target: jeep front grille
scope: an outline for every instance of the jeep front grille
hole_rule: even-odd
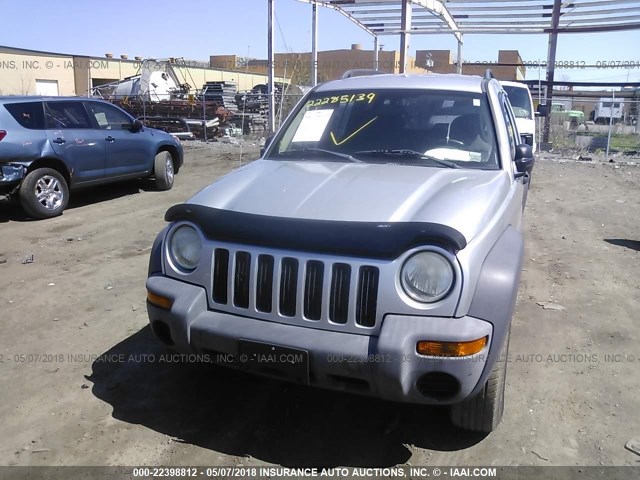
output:
[[[249,306],[251,263],[251,255],[247,252],[241,252],[236,253],[235,257],[234,280],[233,284],[234,292],[234,306],[242,308],[248,308]]]
[[[353,266],[347,263],[304,259],[243,251],[239,250],[234,252],[224,248],[216,248],[214,252],[213,269],[212,299],[215,304],[249,312],[253,307],[258,312],[314,322],[325,320],[337,326],[347,324],[371,328],[376,327],[379,272],[376,266],[358,265]]]
[[[321,316],[322,306],[323,283],[324,273],[324,263],[317,261],[308,261],[306,265],[304,303],[304,317],[310,320],[319,320]]]
[[[214,281],[213,286],[213,298],[216,303],[226,304],[228,300],[228,287],[227,282],[229,267],[229,250],[217,248],[214,253],[214,266],[213,277]]]
[[[299,263],[297,259],[288,257],[282,258],[280,281],[280,292],[279,299],[280,313],[285,316],[290,317],[295,317],[296,311],[297,286],[298,270]]]
[[[274,264],[274,258],[269,255],[259,255],[258,259],[258,263],[256,287],[256,307],[259,312],[270,313],[272,310],[272,296],[273,286]]]
[[[360,287],[358,293],[356,317],[359,324],[368,327],[372,327],[375,325],[378,284],[378,277],[379,279],[378,269],[374,267],[360,267],[359,280]]]
[[[333,322],[343,324],[347,323],[348,315],[349,290],[350,284],[351,268],[349,264],[337,263],[333,265],[333,270],[331,286],[329,310],[329,317]]]

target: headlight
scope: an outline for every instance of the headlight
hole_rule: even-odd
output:
[[[445,257],[440,254],[431,251],[416,253],[406,261],[401,271],[401,284],[405,292],[413,299],[420,302],[435,302],[443,298],[449,293],[454,281],[454,271],[452,265]]]
[[[200,259],[202,247],[200,236],[194,227],[187,225],[182,225],[175,230],[171,235],[169,245],[169,253],[174,264],[180,269],[188,271],[192,271],[198,266]]]

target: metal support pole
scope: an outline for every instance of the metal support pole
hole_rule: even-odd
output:
[[[462,48],[463,44],[462,39],[462,34],[458,42],[457,63],[457,74],[462,74]]]
[[[274,86],[275,66],[274,53],[275,33],[273,28],[275,15],[274,6],[274,0],[268,0],[268,112],[268,134],[272,134],[275,129],[275,109]]]
[[[551,110],[553,95],[557,42],[558,33],[557,31],[559,24],[561,5],[561,0],[554,0],[554,3],[552,17],[552,25],[551,32],[549,35],[549,40],[547,66],[547,103]],[[543,145],[549,143],[551,120],[551,115],[548,115],[545,119],[544,126],[543,141]]]
[[[379,38],[376,34],[376,36],[374,36],[374,68],[376,71],[379,70]]]
[[[203,88],[202,99],[202,107],[203,123],[202,121],[203,129],[203,137],[205,144],[208,140],[207,135],[207,130],[206,109],[206,101],[204,93],[204,89]]]
[[[542,104],[542,91],[541,70],[541,65],[538,61],[538,105]],[[538,147],[539,149],[541,144],[542,138],[542,131],[541,127],[542,125],[542,121],[541,117],[537,117],[537,123],[536,127],[538,136],[537,141]],[[545,103],[546,101],[546,94],[545,96]]]
[[[605,159],[609,158],[610,145],[613,123],[613,115],[615,99],[615,90],[612,90],[612,100],[610,112],[610,121],[608,133],[607,144],[606,150]]]
[[[87,78],[88,83],[87,86],[87,97],[91,97],[92,95],[92,82],[91,67],[92,69],[90,62],[88,62],[87,73],[88,73]]]
[[[312,55],[311,76],[311,80],[312,86],[317,85],[318,81],[318,52],[317,48],[318,36],[318,11],[317,4],[313,2],[312,7]]]
[[[402,0],[402,9],[401,30],[400,37],[401,35],[400,56],[400,66],[399,73],[405,73],[407,69],[407,63],[409,47],[411,26],[412,24],[412,5],[411,0]]]

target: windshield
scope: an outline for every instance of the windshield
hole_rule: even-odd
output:
[[[401,89],[376,89],[364,91],[345,91],[315,92],[311,94],[269,148],[266,158],[284,160],[319,159],[325,161],[409,164],[445,168],[465,168],[498,169],[495,134],[491,113],[485,95],[478,93]]]
[[[527,87],[520,87],[505,85],[503,85],[503,89],[506,91],[515,116],[518,118],[525,118],[532,119],[532,106],[529,92]]]

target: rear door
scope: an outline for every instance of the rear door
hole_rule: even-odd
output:
[[[104,143],[98,130],[94,129],[87,112],[81,101],[44,101],[45,125],[48,140],[57,157],[64,161],[71,173],[72,183],[77,184],[90,182],[102,179],[105,174],[105,168],[106,152]]]
[[[154,154],[148,133],[142,130],[135,132],[131,131],[132,117],[125,112],[114,106],[106,103],[94,101],[85,101],[88,110],[97,128],[101,131],[106,150],[106,163],[105,167],[107,176],[112,177],[124,176],[134,174],[146,173],[150,171]]]

